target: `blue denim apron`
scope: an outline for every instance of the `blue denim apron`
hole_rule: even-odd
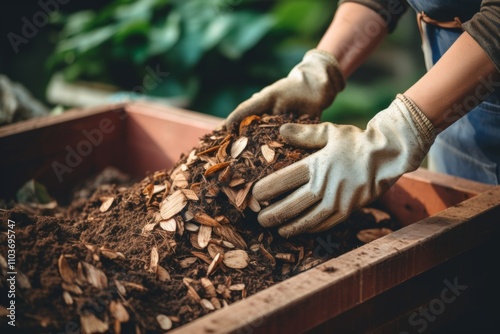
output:
[[[438,135],[429,153],[429,169],[439,172],[457,176],[481,182],[498,185],[500,180],[500,89],[495,89],[500,83],[492,81],[491,78],[484,78],[483,87],[476,89],[479,98],[492,91],[490,96],[478,106]],[[452,21],[455,16],[459,16],[462,22],[469,20],[480,7],[481,0],[457,1],[442,0],[437,1],[409,0],[410,5],[418,12],[423,12],[432,19],[439,21]],[[427,46],[423,45],[426,62],[428,68],[436,63],[461,34],[463,30],[441,28],[431,24],[426,24],[424,30]]]

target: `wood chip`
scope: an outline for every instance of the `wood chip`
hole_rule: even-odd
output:
[[[102,255],[107,258],[113,260],[119,258],[125,259],[125,255],[123,253],[114,251],[112,250],[101,247],[99,250]]]
[[[126,309],[120,301],[114,301],[114,300],[110,302],[109,306],[109,310],[111,314],[115,319],[121,323],[123,323],[128,322],[130,318],[129,314]]]
[[[210,256],[213,258],[219,253],[224,254],[225,252],[224,248],[212,242],[207,246],[207,250]]]
[[[189,284],[185,284],[188,290],[188,296],[194,301],[198,303],[201,301],[201,298],[195,289]]]
[[[285,145],[276,141],[272,141],[267,144],[270,148],[280,148],[284,146]]]
[[[163,314],[158,314],[156,317],[156,319],[159,325],[162,330],[169,330],[171,329],[173,324],[172,323],[171,319],[167,316]]]
[[[261,252],[264,256],[271,264],[274,267],[276,265],[276,261],[274,257],[267,251],[263,245],[260,245],[260,250]]]
[[[70,283],[74,283],[76,276],[74,272],[70,267],[65,256],[61,254],[58,260],[58,267],[60,275],[64,282]]]
[[[253,184],[253,182],[249,182],[240,190],[236,193],[236,199],[235,197],[236,202],[236,206],[243,209],[242,205],[246,203],[247,194],[248,195]]]
[[[87,282],[96,288],[101,289],[106,288],[108,285],[108,281],[106,276],[103,271],[102,271],[94,266],[86,262],[81,262],[86,273]]]
[[[179,266],[184,269],[187,268],[197,261],[197,257],[188,257],[179,261]]]
[[[260,250],[261,244],[252,244],[249,248],[251,251],[256,252]]]
[[[228,161],[224,162],[218,163],[210,167],[205,171],[204,176],[207,177],[208,177],[214,174],[230,165],[231,161]]]
[[[178,213],[185,207],[187,203],[187,199],[181,190],[176,190],[169,196],[160,204],[160,213],[163,219],[167,220],[171,218]]]
[[[243,137],[240,137],[232,144],[231,149],[231,157],[235,159],[244,151],[248,143],[248,137],[247,137],[241,136]]]
[[[361,212],[372,215],[375,219],[375,223],[379,223],[382,221],[389,220],[392,218],[391,217],[387,212],[374,208],[363,208],[362,207]]]
[[[228,187],[235,187],[245,183],[246,182],[244,178],[238,177],[232,179],[231,180],[228,185],[230,186]]]
[[[80,323],[82,331],[82,332],[87,333],[105,333],[109,328],[107,321],[103,321],[98,318],[93,314],[89,313],[86,314],[82,314],[80,317]]]
[[[182,188],[187,188],[189,184],[188,181],[189,178],[183,173],[185,172],[179,172],[175,177],[172,184],[174,187],[184,189]]]
[[[222,162],[226,161],[227,155],[228,157],[227,150],[227,149],[230,143],[229,139],[228,141],[225,142],[220,146],[216,155],[218,162]]]
[[[393,232],[391,229],[387,228],[371,228],[373,229],[368,229],[362,230],[357,233],[357,237],[360,241],[364,243],[368,243],[384,236],[389,234]]]
[[[208,276],[214,272],[223,260],[224,256],[220,253],[218,253],[213,259],[207,270],[207,276]]]
[[[177,228],[177,223],[175,219],[174,218],[170,218],[170,219],[162,221],[159,224],[162,229],[168,232],[175,232]]]
[[[194,214],[193,220],[196,222],[202,225],[214,227],[220,226],[220,225],[215,219],[211,217],[207,214],[203,212],[198,212]]]
[[[156,273],[159,280],[163,282],[172,280],[171,279],[171,277],[168,271],[163,267],[159,265],[157,267]]]
[[[238,284],[234,284],[228,287],[230,288],[227,288],[231,291],[241,291],[245,288],[245,284],[244,283],[240,283]]]
[[[219,215],[215,217],[215,220],[221,224],[229,224],[230,222],[228,218],[226,216],[222,215]]]
[[[262,145],[261,148],[261,152],[263,156],[267,163],[271,163],[274,161],[275,155],[275,151],[272,149],[267,145]]]
[[[63,282],[62,285],[61,285],[63,289],[76,295],[81,295],[83,292],[80,287],[76,284],[69,283],[65,282]]]
[[[100,200],[102,203],[99,209],[100,212],[106,212],[110,208],[114,201],[114,197],[101,197]]]
[[[274,257],[277,259],[283,260],[283,261],[291,263],[295,263],[295,258],[294,254],[288,253],[276,253]]]
[[[201,299],[200,302],[201,305],[205,308],[209,310],[215,310],[215,307],[214,306],[209,300],[205,299]]]
[[[156,273],[157,268],[159,260],[159,256],[156,245],[155,247],[154,245],[151,250],[150,261],[149,271]]]
[[[248,197],[247,202],[249,208],[254,212],[259,212],[261,211],[261,207],[258,201],[250,194]]]
[[[196,192],[190,189],[181,189],[182,192],[188,200],[194,201],[198,201],[199,199],[199,198],[196,193]]]
[[[205,225],[201,225],[199,230],[198,233],[198,240],[197,240],[200,247],[203,248],[207,247],[208,244],[211,238],[212,231],[212,227],[210,226]]]
[[[232,174],[232,171],[231,166],[227,166],[222,172],[218,174],[218,181],[222,184],[227,184],[230,182]]]
[[[63,299],[67,305],[72,305],[73,303],[73,299],[71,295],[68,291],[64,291],[63,294]]]
[[[235,269],[242,269],[248,266],[249,260],[250,260],[246,251],[242,250],[232,250],[225,253],[224,256],[223,262],[227,267]]]
[[[186,230],[190,231],[191,232],[196,232],[198,231],[200,226],[196,224],[190,222],[186,222],[185,225]]]
[[[216,297],[216,291],[214,286],[212,282],[208,278],[204,277],[203,276],[200,280],[201,284],[204,289],[206,293],[206,296],[211,297]]]
[[[167,188],[167,185],[165,184],[161,185],[154,185],[152,193],[152,195],[159,193],[163,191]]]
[[[204,249],[198,244],[198,233],[190,233],[189,238],[192,246],[197,249],[202,250]]]
[[[219,225],[218,227],[214,227],[213,231],[217,235],[223,238],[239,248],[246,249],[247,245],[245,241],[239,233],[235,231],[234,227],[232,225],[228,224],[226,225]]]
[[[191,254],[197,257],[203,261],[204,262],[210,265],[212,261],[212,260],[209,256],[202,252],[194,251],[192,251]]]
[[[149,223],[144,226],[141,232],[141,234],[146,234],[154,229],[157,224],[156,222],[152,222],[154,223]]]

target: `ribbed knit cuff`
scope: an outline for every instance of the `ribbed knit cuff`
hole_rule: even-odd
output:
[[[429,142],[433,142],[436,136],[436,129],[427,117],[418,107],[411,99],[402,94],[397,94],[396,98],[402,101],[410,113],[415,124],[419,131]]]

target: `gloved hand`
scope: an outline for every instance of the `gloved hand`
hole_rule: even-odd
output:
[[[433,125],[411,100],[399,94],[389,107],[373,117],[364,130],[348,125],[337,125],[330,123],[315,125],[285,124],[279,130],[285,141],[295,146],[319,150],[311,155],[260,180],[253,188],[253,196],[260,202],[271,200],[284,193],[291,191],[288,196],[264,209],[258,214],[258,222],[265,227],[279,226],[278,234],[288,237],[307,232],[317,232],[325,230],[346,219],[351,212],[368,204],[378,197],[397,181],[402,174],[415,170],[419,167],[435,138],[435,130]]]
[[[296,112],[300,114],[306,113],[313,117],[319,117],[324,109],[328,107],[333,101],[335,97],[345,86],[345,81],[341,72],[337,61],[334,56],[324,51],[314,49],[307,52],[302,61],[291,70],[288,76],[266,87],[238,106],[228,117],[225,124],[229,126],[234,122],[239,123],[248,116],[253,115],[261,115],[265,113],[272,114],[279,114],[287,112]]]

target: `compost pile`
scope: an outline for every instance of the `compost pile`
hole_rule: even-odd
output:
[[[15,222],[17,284],[16,299],[16,327],[33,332],[65,331],[69,328],[80,328],[83,333],[162,333],[253,294],[287,278],[386,234],[400,227],[387,214],[374,208],[366,208],[355,213],[344,223],[322,233],[285,239],[279,236],[275,230],[262,228],[257,222],[257,212],[270,203],[259,203],[251,196],[251,189],[257,180],[314,152],[288,146],[279,135],[279,126],[286,122],[305,123],[318,123],[303,116],[249,116],[235,128],[216,130],[202,138],[197,148],[181,158],[171,170],[157,171],[139,182],[127,185],[126,181],[115,183],[103,183],[78,190],[70,207],[38,210],[19,207],[2,211],[4,220]],[[1,255],[7,254],[7,233],[1,233]],[[5,257],[0,257],[2,276],[8,272]],[[1,279],[1,294],[7,294],[6,279]],[[8,312],[3,303],[0,310],[4,317]]]

